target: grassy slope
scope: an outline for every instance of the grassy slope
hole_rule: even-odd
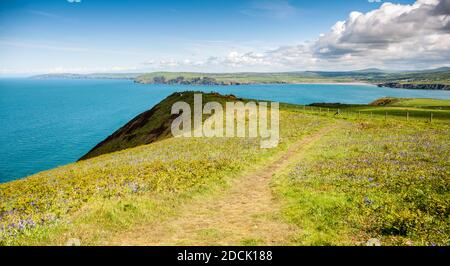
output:
[[[368,239],[377,238],[384,245],[448,245],[450,230],[449,218],[450,210],[450,163],[449,124],[428,124],[413,122],[372,120],[363,119],[349,123],[331,135],[326,137],[302,159],[293,164],[273,181],[279,199],[285,203],[283,213],[286,220],[296,225],[301,229],[294,239],[293,244],[310,245],[346,245],[365,244]]]
[[[398,100],[394,103],[388,106],[405,107],[425,108],[440,109],[450,109],[450,101],[446,100],[435,99],[416,98],[412,99],[400,99]]]
[[[1,221],[0,244],[63,244],[71,237],[81,238],[84,244],[104,243],[107,239],[138,224],[153,220],[162,221],[178,213],[180,205],[195,197],[214,192],[216,187],[226,186],[231,178],[264,164],[288,148],[290,144],[307,134],[340,121],[346,121],[347,126],[321,141],[320,145],[311,149],[307,157],[274,180],[275,193],[284,205],[282,217],[302,230],[292,244],[357,244],[371,237],[381,238],[384,244],[431,244],[449,244],[444,236],[448,235],[449,177],[448,147],[449,113],[430,125],[425,119],[405,121],[402,117],[390,116],[386,123],[383,116],[358,116],[354,113],[335,116],[330,112],[307,109],[293,105],[282,105],[281,124],[282,143],[276,149],[260,150],[258,140],[238,139],[166,139],[159,142],[101,156],[37,174],[28,178],[0,185],[0,199]],[[360,106],[360,108],[383,108],[387,110],[398,107],[374,107]],[[430,112],[422,107],[420,112]]]
[[[173,93],[151,109],[138,115],[125,125],[116,131],[110,136],[96,146],[80,159],[88,159],[99,155],[134,147],[155,142],[167,138],[171,136],[171,124],[173,120],[177,115],[173,116],[171,114],[171,108],[173,104],[179,101],[183,101],[193,106],[194,96],[195,92],[189,91],[191,92]],[[223,103],[228,100],[235,100],[235,97],[230,95],[225,96],[215,93],[202,93],[204,102],[213,101]],[[207,119],[206,115],[203,119]]]

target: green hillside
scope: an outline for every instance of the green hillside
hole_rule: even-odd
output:
[[[363,82],[377,84],[382,84],[386,86],[406,87],[416,89],[435,89],[437,84],[442,89],[448,89],[450,84],[450,70],[447,68],[440,68],[431,70],[394,72],[371,69],[356,71],[331,71],[327,72],[323,71],[305,71],[293,72],[271,73],[257,73],[253,72],[247,73],[207,73],[185,72],[159,72],[147,73],[136,77],[135,81],[141,83],[180,84],[219,85],[225,85],[289,83],[300,83],[355,82]]]
[[[395,99],[393,103],[392,103],[387,106],[408,107],[422,108],[429,109],[449,109],[450,107],[450,101],[446,100],[434,99],[419,98],[409,99],[403,98],[401,99]]]
[[[129,122],[97,145],[80,159],[85,159],[97,156],[103,154],[151,143],[171,136],[170,125],[177,115],[171,115],[171,108],[174,103],[178,101],[183,101],[193,106],[194,96],[194,92],[185,92],[181,93],[174,93],[153,107],[152,109],[142,113],[134,118]],[[214,101],[222,103],[228,100],[236,100],[236,98],[232,95],[223,96],[216,93],[207,93],[203,94],[203,101]]]
[[[387,117],[391,118],[394,117],[401,120],[418,120],[425,121],[430,119],[435,120],[442,120],[446,121],[450,119],[450,101],[446,100],[430,99],[418,99],[396,98],[388,98],[379,99],[367,105],[357,105],[333,103],[334,104],[326,103],[316,103],[311,105],[317,112],[321,107],[323,111],[330,107],[334,110],[339,109],[342,115],[350,117],[358,117],[358,116],[370,118],[374,115],[382,120]]]
[[[309,106],[280,104],[280,145],[273,149],[261,149],[256,138],[172,138],[164,134],[157,136],[154,143],[146,144],[143,137],[166,123],[170,117],[165,113],[170,103],[180,99],[189,100],[192,92],[171,95],[156,108],[141,115],[118,131],[117,137],[106,142],[91,158],[8,183],[0,184],[0,245],[65,245],[71,239],[78,239],[82,245],[182,245],[198,244],[213,245],[264,245],[268,244],[291,245],[365,245],[372,238],[384,245],[448,245],[450,204],[450,138],[450,118],[449,101],[417,99],[396,99],[385,105],[355,105],[320,104]],[[207,99],[223,102],[238,100],[231,96],[208,94]],[[407,110],[416,110],[407,121],[404,116]],[[429,112],[435,112],[436,116],[430,123]]]
[[[246,84],[269,83],[297,83],[320,82],[350,82],[355,80],[350,77],[329,77],[323,76],[317,73],[310,72],[272,73],[204,73],[182,72],[154,72],[138,76],[135,80],[140,83],[156,83],[179,84],[200,84],[237,85]]]

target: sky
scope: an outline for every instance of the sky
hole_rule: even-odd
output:
[[[48,73],[138,72],[161,71],[201,71],[212,72],[334,70],[351,70],[369,68],[398,69],[425,69],[450,65],[450,0],[393,0],[389,2],[381,0],[290,0],[186,0],[182,1],[98,0],[0,0],[0,75],[20,75]]]

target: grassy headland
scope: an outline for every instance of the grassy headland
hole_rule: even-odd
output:
[[[450,204],[450,135],[450,101],[423,99],[384,99],[369,105],[348,106],[340,105],[301,106],[283,103],[280,107],[281,143],[276,149],[260,149],[258,140],[245,138],[172,138],[165,136],[150,144],[142,145],[126,138],[120,139],[123,150],[108,153],[11,182],[0,185],[0,243],[6,245],[20,245],[65,244],[70,237],[80,239],[83,245],[130,243],[144,243],[163,244],[148,236],[136,242],[131,236],[171,235],[164,244],[198,244],[198,238],[204,244],[216,244],[227,238],[226,244],[272,244],[271,235],[262,230],[247,231],[254,225],[270,224],[270,230],[284,233],[278,244],[360,245],[375,237],[384,245],[448,245]],[[207,217],[210,210],[215,210],[221,219],[234,221],[233,212],[223,212],[212,204],[229,200],[220,196],[240,187],[249,191],[233,192],[232,196],[238,205],[259,186],[251,186],[255,174],[247,174],[268,167],[281,157],[288,165],[273,167],[274,175],[268,176],[267,184],[261,179],[261,190],[273,195],[260,200],[261,193],[244,202],[247,209],[258,210],[234,225],[224,224],[212,228],[206,227],[193,217]],[[186,231],[182,237],[170,229],[175,220],[199,230]],[[170,96],[170,101],[192,94],[187,92]],[[229,101],[230,97],[211,94],[212,99]],[[408,110],[417,112],[408,120],[403,116]],[[436,119],[429,123],[428,114],[436,111]],[[141,129],[152,130],[148,120]],[[301,141],[310,138],[316,141],[303,145]],[[184,208],[190,210],[189,215],[183,216]]]
[[[108,153],[142,145],[147,144],[167,138],[171,136],[171,132],[170,127],[172,122],[178,115],[171,115],[171,108],[174,103],[180,101],[186,102],[192,106],[194,101],[193,92],[187,92],[185,93],[174,93],[153,107],[152,109],[142,113],[131,120],[125,125],[97,145],[80,159],[85,159]],[[205,102],[212,101],[218,102],[223,105],[226,101],[235,101],[239,99],[232,95],[225,95],[225,96],[215,93],[206,93],[202,95]],[[208,118],[205,115],[203,119]]]

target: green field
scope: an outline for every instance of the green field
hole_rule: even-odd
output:
[[[344,117],[353,118],[364,117],[368,119],[381,119],[388,120],[392,118],[403,120],[428,121],[442,120],[447,122],[450,118],[450,101],[446,100],[430,99],[411,99],[381,98],[368,105],[355,105],[337,104],[317,103],[307,107],[312,112],[324,112],[328,110],[336,112],[339,108],[340,116]]]
[[[381,105],[341,105],[319,104],[312,106],[284,104],[280,106],[281,138],[280,145],[273,149],[260,149],[258,139],[246,138],[162,138],[150,144],[133,147],[125,143],[116,151],[44,172],[16,181],[0,184],[0,245],[65,245],[71,238],[79,239],[82,245],[188,245],[192,244],[221,245],[366,245],[368,241],[388,245],[448,245],[450,232],[450,101],[425,99],[390,99]],[[211,95],[216,100],[223,96]]]

